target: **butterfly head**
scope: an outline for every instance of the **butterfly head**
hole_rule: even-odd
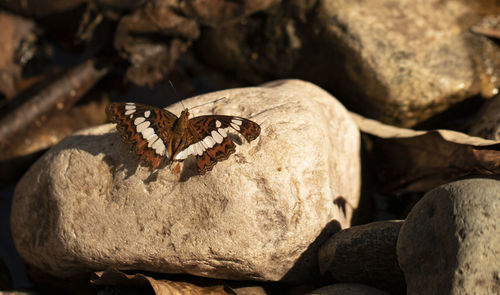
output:
[[[174,124],[173,131],[177,133],[182,134],[187,130],[189,122],[189,112],[187,108],[181,112],[181,113],[180,117],[176,120]]]
[[[189,112],[187,108],[184,108],[181,113],[181,117],[180,115],[181,119],[182,117],[189,118]]]

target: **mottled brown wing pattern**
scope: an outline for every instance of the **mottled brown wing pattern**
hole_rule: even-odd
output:
[[[130,144],[132,148],[142,161],[149,163],[154,171],[158,167],[164,158],[168,159],[168,154],[166,144],[169,130],[171,130],[177,116],[165,110],[146,105],[131,103],[110,103],[106,109],[106,113],[110,121],[117,124],[117,128],[125,142]]]
[[[245,118],[235,116],[213,115],[207,116],[201,116],[190,119],[190,125],[197,134],[204,135],[208,135],[214,130],[222,128],[226,129],[229,128],[233,129],[243,135],[246,140],[250,142],[258,137],[260,133],[260,126],[256,123],[252,121]]]
[[[196,156],[197,160],[196,162],[198,171],[200,174],[204,174],[208,171],[211,171],[217,162],[222,161],[228,159],[231,154],[235,152],[236,145],[228,137],[223,139],[223,141],[219,144],[214,145],[212,148],[206,150],[201,156]]]
[[[193,118],[189,120],[189,131],[191,134],[191,141],[187,146],[187,148],[182,151],[176,156],[175,160],[182,160],[186,158],[190,155],[195,155],[197,159],[197,167],[200,174],[210,171],[217,162],[227,159],[231,154],[235,152],[235,145],[228,136],[228,131],[232,129],[240,133],[249,142],[258,137],[260,133],[260,126],[256,123],[250,120],[244,118],[233,116],[212,115],[210,116],[202,116]]]

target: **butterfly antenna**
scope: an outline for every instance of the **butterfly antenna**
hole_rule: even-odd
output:
[[[211,104],[217,102],[221,100],[227,99],[227,97],[223,97],[221,98],[207,102],[203,104],[198,105],[191,108],[192,109],[204,106],[205,105]]]
[[[187,109],[186,108],[183,103],[174,86],[171,80],[170,79],[168,80],[171,87],[172,88],[177,99],[179,99],[180,102],[183,108],[183,109]]]

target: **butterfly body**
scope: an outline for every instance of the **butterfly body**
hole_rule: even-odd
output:
[[[117,124],[117,128],[125,142],[129,143],[141,160],[149,164],[154,171],[162,161],[172,162],[185,160],[190,154],[197,157],[197,167],[200,174],[210,171],[217,162],[227,159],[235,150],[235,145],[228,136],[228,130],[234,130],[240,133],[249,143],[260,135],[260,127],[257,123],[241,117],[216,115],[202,116],[189,119],[189,109],[184,109],[179,117],[166,110],[146,105],[131,103],[110,103],[105,110],[110,121]]]

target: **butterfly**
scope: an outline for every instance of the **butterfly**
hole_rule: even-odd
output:
[[[169,111],[151,106],[142,104],[117,102],[109,104],[106,108],[106,113],[110,121],[117,124],[117,128],[125,142],[130,144],[132,148],[142,161],[148,163],[153,171],[164,161],[171,164],[174,160],[181,162],[191,155],[195,156],[198,173],[203,174],[212,169],[217,162],[228,159],[231,154],[235,152],[236,145],[228,136],[228,131],[233,130],[238,131],[249,143],[260,135],[260,125],[250,120],[235,116],[213,115],[200,116],[189,119],[189,109],[184,109],[179,117]]]

